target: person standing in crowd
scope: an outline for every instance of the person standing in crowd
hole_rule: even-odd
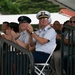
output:
[[[64,27],[66,26],[64,25],[70,25],[70,23],[68,19],[67,21],[65,21],[63,25],[62,32],[66,31],[68,29]]]
[[[9,25],[5,32],[6,32],[6,34],[2,35],[5,38],[9,40],[12,40],[12,35],[15,36],[14,34],[11,33],[15,32],[17,38],[17,36],[19,35],[19,24],[15,22],[10,22]],[[11,34],[12,34],[12,35]]]
[[[74,68],[75,70],[74,62],[75,64],[74,59],[75,61],[75,31],[74,29],[72,33],[72,31],[67,29],[67,31],[65,31],[65,38],[68,40],[65,41],[64,50],[66,53],[66,55],[64,57],[64,68],[67,74],[68,70],[67,72],[67,66],[69,69],[70,64],[72,64],[72,74],[73,75],[75,74]],[[72,16],[69,21],[69,25],[73,27],[75,27],[75,16]],[[72,58],[68,57],[69,55],[68,56],[68,50],[71,56],[71,57]],[[69,60],[71,59],[71,61]],[[72,61],[72,63],[70,62]],[[69,42],[69,40],[70,40],[70,41]],[[72,54],[73,55],[71,55],[71,54]],[[69,64],[68,65],[68,63],[69,63]]]
[[[56,37],[56,41],[57,45],[55,49],[51,58],[51,62],[50,63],[53,68],[56,72],[57,75],[58,75],[59,72],[57,71],[58,69],[57,63],[55,58],[59,56],[59,55],[56,54],[60,52],[61,44],[61,37],[62,33],[61,26],[60,22],[56,20],[53,24],[53,26],[52,26],[55,30],[57,34]],[[60,64],[59,63],[59,65],[60,65]]]
[[[13,66],[12,66],[14,63],[13,59],[12,59],[13,57],[12,54],[14,55],[14,57],[16,56],[16,53],[14,52],[15,51],[15,48],[12,48],[12,46],[9,46],[9,49],[8,48],[7,44],[5,43],[3,44],[4,56],[3,56],[4,61],[3,64],[6,64],[6,67],[8,66],[9,74],[11,75],[14,72],[10,71],[11,70],[10,67],[12,68]],[[15,22],[10,22],[8,27],[6,28],[3,27],[3,29],[5,29],[5,34],[1,35],[4,38],[8,39],[8,40],[12,40],[12,35],[11,34],[12,32],[15,32],[16,35],[18,35],[19,34],[19,24]],[[8,62],[10,62],[10,59],[11,59],[11,63],[10,63],[11,64],[11,66],[8,66],[9,64]],[[7,72],[7,68],[5,68]],[[13,35],[13,36],[15,36]],[[9,51],[9,50],[11,50]],[[15,60],[15,58],[14,59]],[[9,60],[7,61],[7,60]],[[7,46],[7,47],[6,46]],[[7,53],[8,52],[8,53]]]
[[[75,54],[75,51],[74,50],[75,50],[75,46],[71,46],[71,44],[75,44],[75,35],[73,35],[73,39],[72,39],[72,32],[70,32],[70,35],[69,35],[69,32],[68,32],[69,30],[68,29],[65,29],[63,32],[64,32],[64,41],[63,42],[64,43],[64,63],[65,63],[63,67],[64,67],[63,75],[65,75],[67,71],[67,55],[68,55],[68,46],[70,46],[69,49],[70,49],[70,52],[73,49],[73,53]],[[57,75],[61,75],[61,47],[60,50],[58,52],[55,52],[53,53],[53,60],[54,60],[55,70],[56,70],[56,73]],[[68,26],[69,25],[73,27],[75,26],[75,23],[71,21],[75,21],[75,17],[73,16],[70,19],[67,24],[67,22],[64,24]],[[73,34],[75,33],[75,31],[73,31]],[[60,38],[61,41],[61,38]],[[70,36],[68,37],[68,36]],[[69,40],[71,40],[69,41]],[[70,44],[70,45],[69,45]],[[65,65],[66,64],[66,65]]]
[[[50,21],[50,13],[47,11],[39,11],[36,16],[39,21],[39,25],[41,28],[36,32],[33,31],[33,27],[30,25],[27,26],[27,33],[28,31],[30,38],[29,36],[29,40],[30,46],[35,46],[35,51],[32,52],[34,58],[34,62],[46,62],[47,59],[51,52],[54,51],[54,47],[56,44],[56,34],[55,30],[51,27],[49,23],[50,23],[49,19]]]
[[[55,51],[58,50],[60,50],[61,44],[61,42],[60,37],[61,39],[62,29],[61,28],[62,26],[59,21],[56,20],[53,24],[53,28],[54,28],[57,34],[56,39],[57,46],[56,47]]]
[[[7,30],[9,26],[9,22],[5,21],[5,23],[4,21],[1,27],[1,31],[6,34],[6,28]]]
[[[4,21],[1,27],[1,31],[0,35],[2,36],[2,35],[6,34],[6,28],[7,30],[9,26],[9,22],[5,21]],[[0,75],[1,73],[1,50],[0,52]]]
[[[61,36],[57,36],[57,38],[59,38],[60,42],[57,43],[57,46],[53,54],[51,59],[51,63],[50,63],[52,67],[53,67],[56,72],[56,75],[61,75]],[[57,35],[60,33],[61,35],[61,33],[66,31],[67,29],[63,27],[61,31],[60,29],[60,25],[59,27],[57,26],[58,27],[60,32],[58,32],[57,31]],[[66,22],[65,21],[63,25],[68,25],[68,23],[69,21]],[[54,29],[57,30],[56,27],[54,27],[55,22],[56,23],[55,21],[53,25]],[[57,22],[57,23],[58,23],[59,22]],[[57,40],[57,39],[56,38],[56,40]]]

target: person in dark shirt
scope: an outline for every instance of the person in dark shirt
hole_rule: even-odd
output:
[[[56,20],[53,24],[53,28],[54,28],[57,34],[56,37],[56,44],[57,44],[56,48],[53,53],[50,64],[51,64],[51,65],[55,71],[56,73],[56,75],[60,75],[60,67],[59,69],[60,64],[58,60],[59,59],[56,59],[60,57],[60,53],[61,43],[61,36],[62,30],[62,26],[59,21]],[[58,62],[59,63],[59,67],[58,64]],[[58,71],[59,71],[59,72],[58,73]]]
[[[1,31],[6,34],[6,28],[7,30],[9,26],[9,22],[5,21],[4,21],[1,27]]]
[[[61,28],[62,25],[61,25],[59,21],[56,20],[53,24],[53,28],[54,28],[57,34],[56,39],[57,46],[56,47],[55,51],[58,50],[60,50],[61,44],[61,39],[60,41],[62,31]]]

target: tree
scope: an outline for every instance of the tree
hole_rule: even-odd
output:
[[[3,0],[5,1],[1,1],[0,7],[1,9],[0,10],[2,14],[19,14],[20,13],[19,6],[14,2],[12,2],[8,0]]]
[[[46,10],[52,12],[58,12],[61,8],[57,5],[55,5],[51,2],[44,0],[3,0],[5,1],[1,0],[0,3],[0,12],[3,14],[34,14],[41,10]]]

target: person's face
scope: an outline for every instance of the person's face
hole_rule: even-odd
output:
[[[6,33],[6,30],[8,27],[6,23],[2,24],[2,27],[1,28],[4,33]]]
[[[75,17],[73,18],[71,18],[70,21],[71,26],[75,27]]]
[[[11,30],[12,30],[10,27],[6,29],[6,34],[9,35],[11,34]]]
[[[39,25],[42,25],[39,27],[44,27],[48,25],[49,23],[49,22],[48,18],[40,18],[39,21]]]
[[[21,32],[25,30],[26,30],[27,26],[29,23],[25,22],[23,24],[22,22],[19,26],[19,31]]]
[[[61,26],[62,25],[58,22],[54,22],[53,26],[55,30],[60,30]]]

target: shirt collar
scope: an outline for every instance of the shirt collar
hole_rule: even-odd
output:
[[[46,31],[50,29],[52,27],[49,25],[47,26],[43,29],[39,29],[39,34],[42,30],[45,31]]]
[[[52,27],[49,25],[45,27],[44,30],[46,31],[50,29]]]
[[[26,32],[26,30],[24,30],[24,31],[19,34],[25,34]]]
[[[39,29],[39,33],[40,33],[45,29]]]

